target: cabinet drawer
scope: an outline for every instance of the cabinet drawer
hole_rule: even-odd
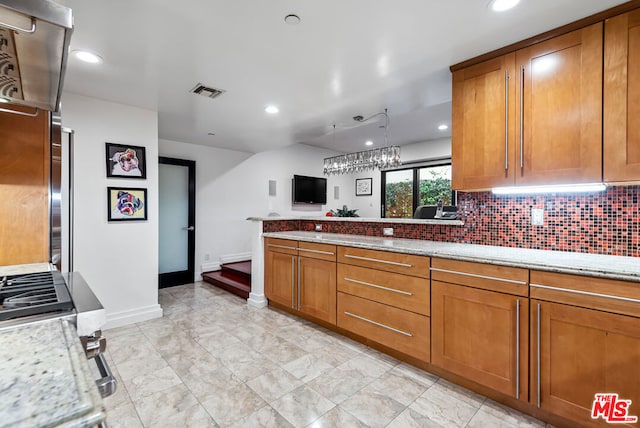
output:
[[[531,271],[531,298],[549,301],[633,316],[640,317],[640,283],[629,282],[576,275],[537,271]]]
[[[342,292],[425,315],[429,315],[430,309],[430,285],[428,279],[410,276],[389,272],[384,272],[352,265],[338,264],[338,290]]]
[[[338,247],[338,261],[342,263],[361,266],[375,269],[399,273],[426,278],[429,278],[429,273],[430,259],[429,257],[375,250],[362,249],[347,247]]]
[[[298,253],[301,257],[305,257],[318,259],[332,261],[336,261],[336,246],[332,245],[308,242],[300,241],[298,244]]]
[[[528,283],[529,273],[528,269],[517,268],[488,264],[434,258],[432,261],[431,274],[434,280],[505,293],[522,296],[529,296]]]
[[[294,240],[289,240],[273,238],[265,238],[265,251],[273,251],[286,254],[297,255],[298,253],[298,241]]]
[[[337,322],[338,326],[359,335],[408,355],[426,362],[430,362],[430,318],[386,305],[339,292],[338,297],[338,311]]]

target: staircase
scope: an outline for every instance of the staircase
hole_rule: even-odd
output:
[[[223,264],[220,271],[215,271],[202,273],[203,280],[206,282],[230,292],[243,298],[247,299],[251,290],[251,261],[243,261]]]

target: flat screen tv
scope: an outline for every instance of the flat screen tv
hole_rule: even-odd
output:
[[[323,178],[310,177],[306,176],[294,175],[292,182],[292,194],[293,203],[322,204],[326,204],[327,198],[327,180]]]

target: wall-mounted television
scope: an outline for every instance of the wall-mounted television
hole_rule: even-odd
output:
[[[323,178],[310,177],[306,176],[294,175],[292,182],[292,197],[293,203],[322,204],[326,204],[327,198],[327,179]]]

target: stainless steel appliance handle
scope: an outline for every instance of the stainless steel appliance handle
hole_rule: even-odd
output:
[[[321,254],[330,255],[334,255],[334,253],[332,252],[317,250],[301,248],[298,248],[298,251],[302,251],[314,253]]]
[[[483,279],[492,280],[523,285],[527,285],[526,281],[513,280],[509,279],[494,277],[476,274],[469,273],[442,269],[430,267],[430,271],[440,272],[459,275],[466,276]]]
[[[380,289],[397,293],[405,295],[411,296],[414,295],[410,292],[405,291],[387,287],[362,281],[353,279],[347,277],[343,277],[344,281],[351,282],[363,285]]]
[[[99,371],[102,378],[95,381],[97,387],[99,391],[102,398],[104,398],[114,394],[117,388],[117,382],[110,369],[103,354],[97,354],[94,358]]]
[[[26,29],[14,26],[0,21],[0,27],[2,27],[15,31],[25,33],[34,33],[36,30],[36,19],[32,18],[31,19],[31,27],[30,29]]]
[[[287,246],[281,245],[271,244],[267,244],[268,247],[280,248],[283,249],[298,250],[298,248],[294,247]]]
[[[551,290],[583,295],[610,299],[635,303],[640,303],[640,300],[631,298],[616,296],[605,294],[584,291],[564,288],[558,287],[549,286],[538,284],[530,284],[531,287]]]
[[[299,256],[297,262],[298,263],[297,270],[297,309],[300,310],[300,303],[301,299],[300,292],[300,262],[301,260]]]
[[[520,385],[520,348],[520,301],[518,298],[516,301],[516,399],[519,399]]]
[[[508,70],[505,70],[505,171],[508,171],[508,166],[509,168],[508,161],[509,161],[508,156],[508,135],[509,125],[508,127],[509,119],[508,111],[509,109],[509,74]]]
[[[412,333],[403,331],[386,325],[355,314],[345,311],[344,314],[361,320],[375,325],[395,332],[409,337],[413,337]]]
[[[4,112],[23,116],[32,117],[37,117],[39,114],[39,108],[36,108],[34,113],[29,113],[2,108],[0,108],[0,112]]]
[[[540,374],[541,366],[541,352],[540,347],[541,341],[540,336],[541,338],[541,322],[540,318],[541,310],[541,305],[537,303],[537,407],[540,408],[541,404],[541,372]]]
[[[295,256],[291,256],[291,277],[292,297],[292,302],[291,306],[293,310],[295,307],[295,294],[294,290],[295,284]]]
[[[408,267],[412,267],[412,265],[410,264],[403,263],[390,261],[386,260],[371,258],[364,257],[360,256],[349,255],[345,255],[345,258],[351,258],[361,260],[374,262],[388,264],[399,266]]]
[[[521,74],[520,97],[520,168],[523,169],[524,167],[524,156],[523,152],[524,146],[524,127],[523,123],[524,119],[524,100],[525,74],[525,70],[524,66],[521,66]]]

